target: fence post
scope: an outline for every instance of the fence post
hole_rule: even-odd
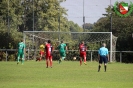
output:
[[[122,62],[122,52],[120,50],[120,62]]]
[[[28,49],[28,61],[29,59],[29,47]]]
[[[7,59],[8,55],[7,50],[6,51],[6,62],[8,58]]]
[[[91,51],[91,63],[92,61],[92,49]]]

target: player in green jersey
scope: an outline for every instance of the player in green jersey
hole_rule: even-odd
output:
[[[21,64],[25,63],[24,62],[24,57],[25,49],[25,45],[22,39],[21,41],[18,45],[18,51],[17,64],[19,64],[20,57],[21,59],[22,57]]]
[[[64,61],[64,59],[66,56],[67,45],[65,43],[64,44],[62,40],[61,43],[58,47],[58,48],[60,55],[59,64],[63,59]]]

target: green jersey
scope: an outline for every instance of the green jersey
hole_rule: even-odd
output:
[[[18,45],[18,52],[21,53],[24,51],[25,45],[23,42],[20,42]]]
[[[66,47],[66,44],[63,43],[59,45],[58,48],[60,52],[65,52],[66,48],[65,50]]]

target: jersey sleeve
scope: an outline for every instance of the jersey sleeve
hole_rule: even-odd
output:
[[[65,48],[67,46],[65,43]]]
[[[108,49],[106,47],[107,52],[106,53],[108,56]]]
[[[64,50],[66,50],[66,46],[68,45],[64,44]]]
[[[24,43],[24,48],[26,48],[26,45]]]

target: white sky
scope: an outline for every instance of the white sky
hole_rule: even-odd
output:
[[[111,5],[114,6],[115,2],[118,1],[118,2],[123,1],[128,3],[129,5],[130,3],[130,1],[133,3],[133,0],[89,0],[84,0],[84,9],[85,23],[93,23],[97,21],[100,17],[103,17],[102,13],[103,14],[107,13],[105,12],[105,8],[107,8],[110,4],[111,1]],[[67,15],[68,20],[74,21],[76,23],[80,25],[78,26],[82,26],[83,22],[83,0],[66,0],[65,2],[61,3],[61,6],[66,8],[68,11],[67,10],[68,17]]]

